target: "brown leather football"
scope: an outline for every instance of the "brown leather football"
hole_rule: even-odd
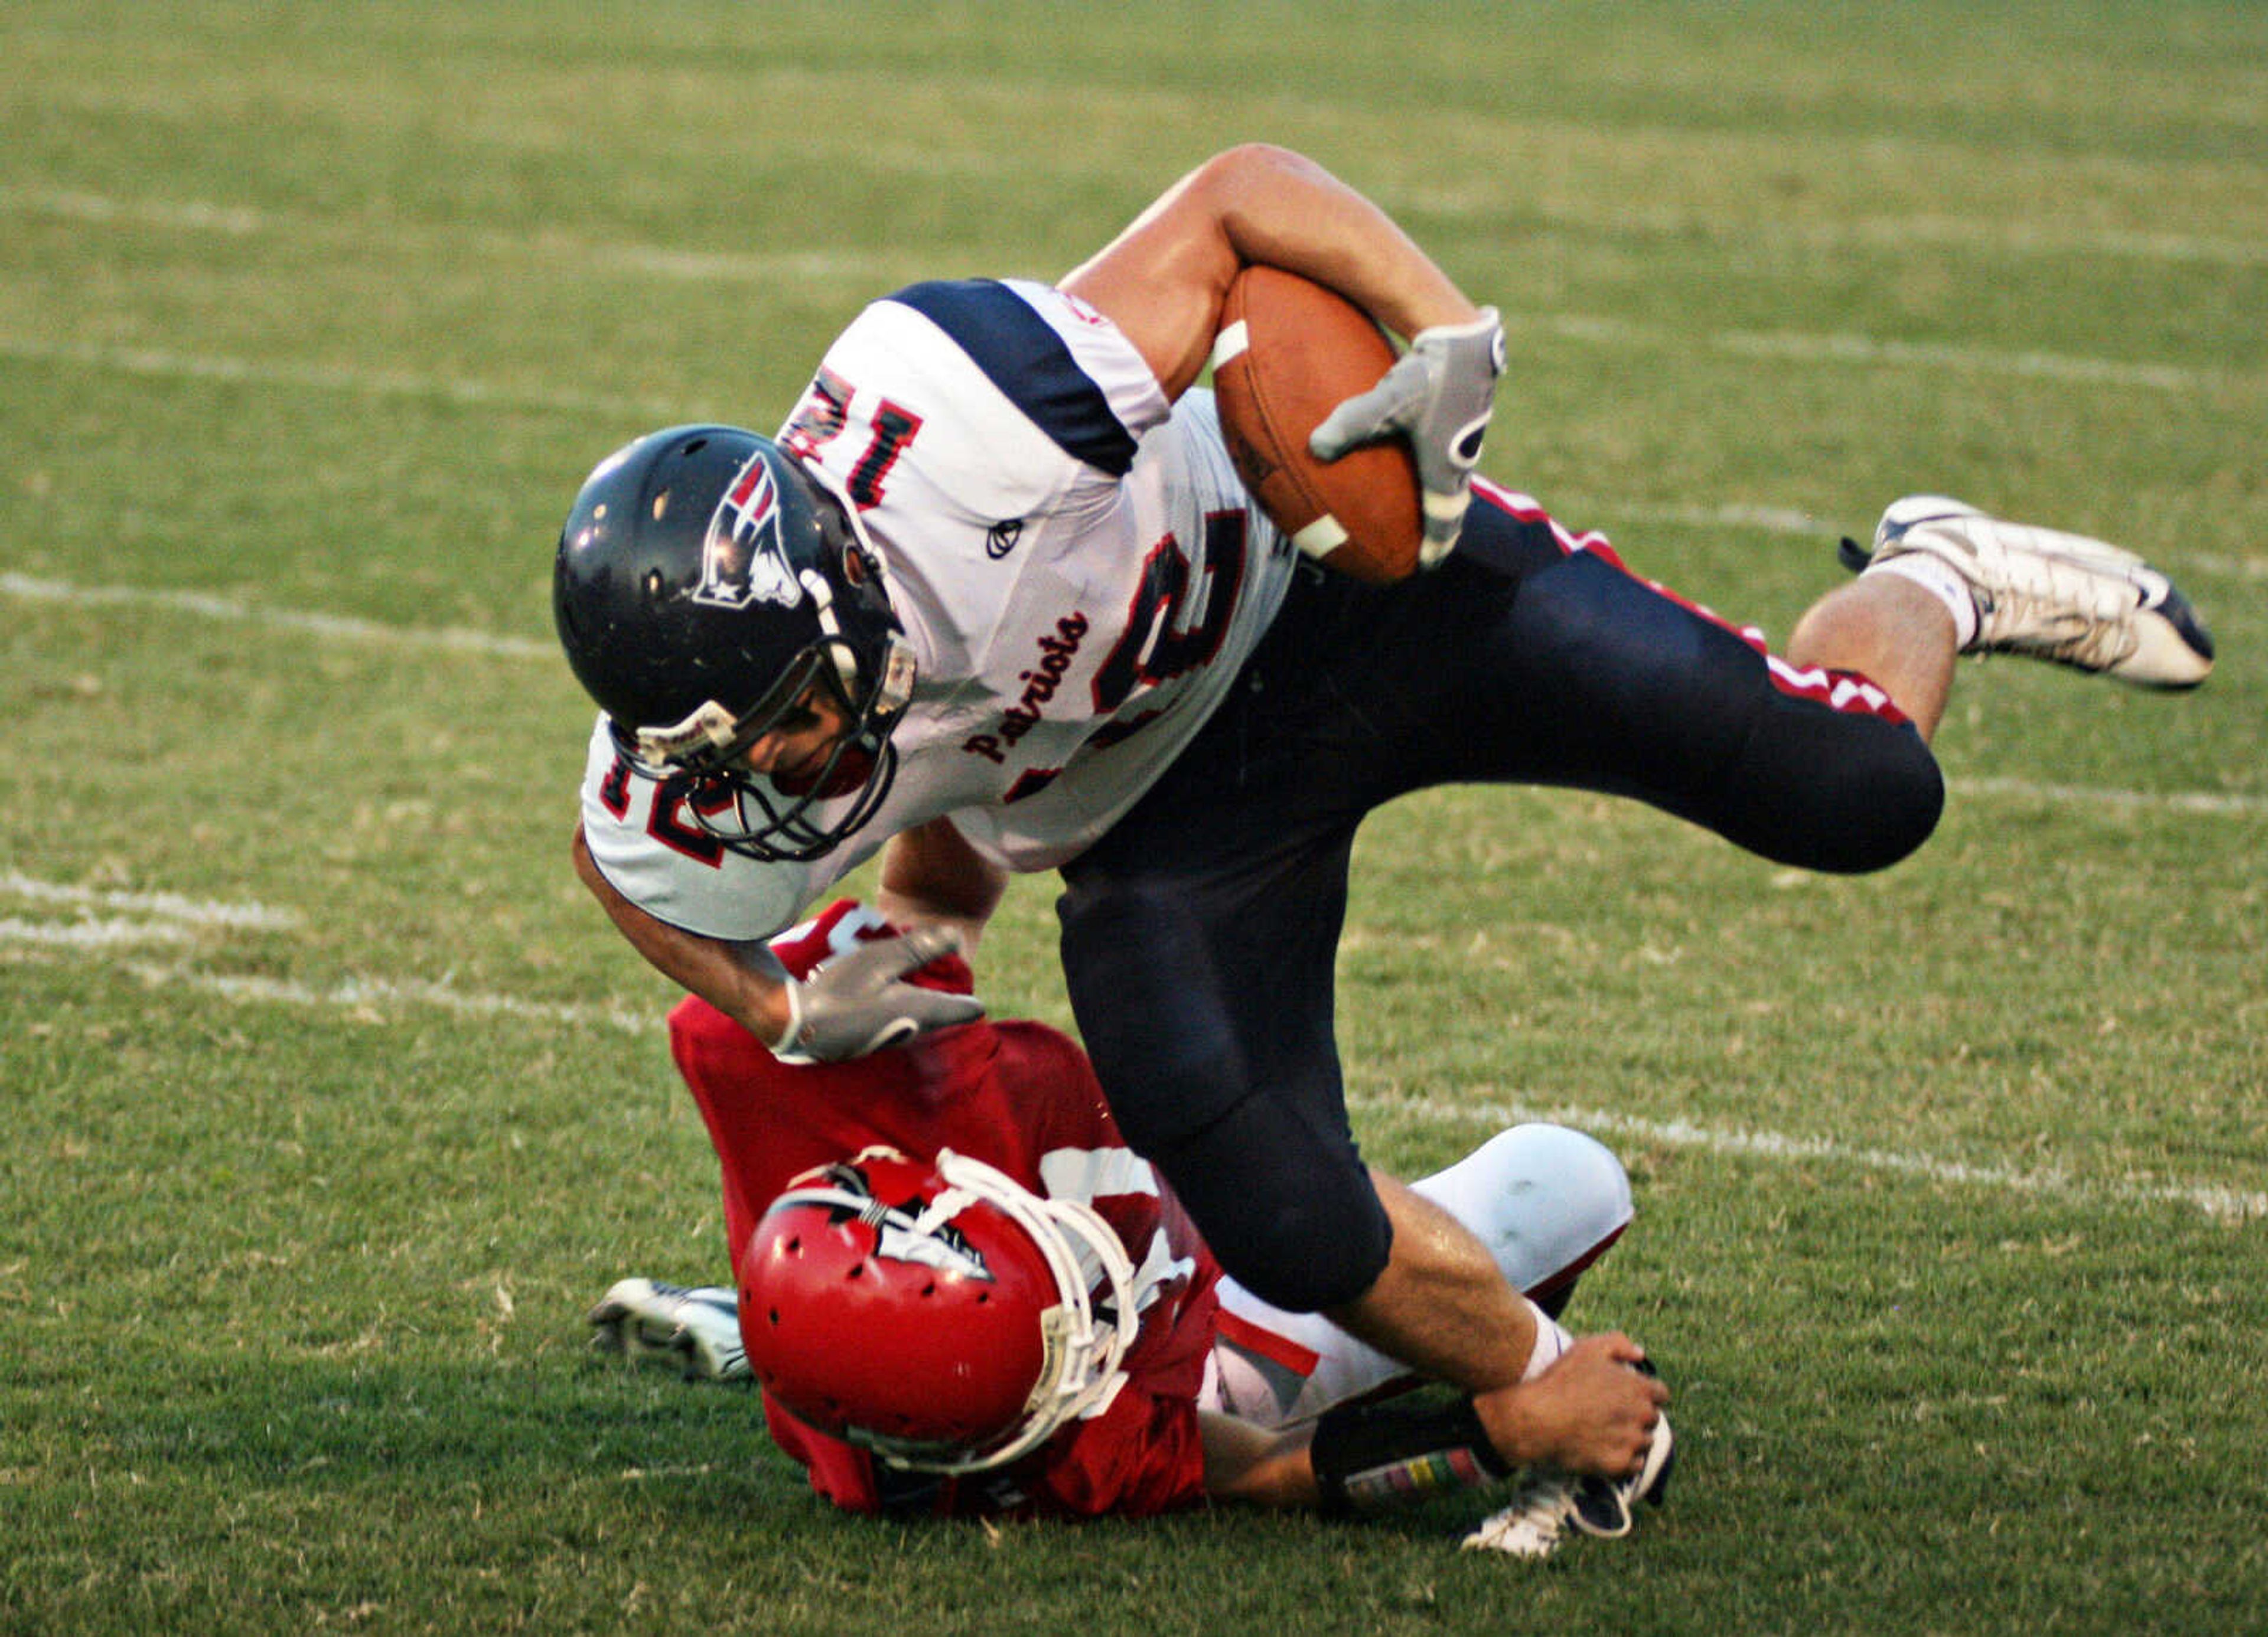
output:
[[[1235,467],[1265,512],[1307,554],[1330,568],[1377,584],[1397,581],[1416,570],[1423,534],[1415,461],[1398,437],[1358,449],[1327,465],[1308,453],[1309,434],[1340,402],[1375,385],[1397,356],[1388,340],[1360,308],[1321,285],[1278,268],[1254,266],[1239,275],[1230,288],[1211,363],[1219,418]]]

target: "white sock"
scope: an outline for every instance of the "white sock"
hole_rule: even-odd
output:
[[[1572,1336],[1533,1303],[1529,1301],[1528,1305],[1536,1323],[1536,1336],[1535,1345],[1522,1376],[1523,1381],[1534,1380],[1574,1345]]]
[[[1898,575],[1937,596],[1950,612],[1956,626],[1957,647],[1964,650],[1976,640],[1979,626],[1979,615],[1972,586],[1949,564],[1940,558],[1919,552],[1911,552],[1874,562],[1864,571],[1868,574],[1882,573]]]

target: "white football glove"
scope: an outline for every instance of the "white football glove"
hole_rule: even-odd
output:
[[[806,979],[786,981],[790,1017],[785,1032],[771,1045],[775,1055],[784,1062],[806,1065],[860,1057],[902,1043],[925,1032],[975,1020],[984,1014],[983,1003],[975,997],[921,988],[902,981],[906,975],[961,948],[959,934],[942,927],[918,927],[899,936],[871,942],[821,963]]]
[[[1414,453],[1422,494],[1425,539],[1420,548],[1420,568],[1432,569],[1446,558],[1457,542],[1469,497],[1470,477],[1481,452],[1498,378],[1506,364],[1504,334],[1497,310],[1488,306],[1469,325],[1432,327],[1414,336],[1409,349],[1373,388],[1338,405],[1312,433],[1308,449],[1316,459],[1329,462],[1359,446],[1397,433],[1406,437]]]

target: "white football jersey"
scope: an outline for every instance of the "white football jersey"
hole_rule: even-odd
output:
[[[1209,393],[1191,392],[1170,407],[1142,356],[1107,318],[1068,295],[1037,283],[969,281],[917,285],[869,306],[834,344],[778,441],[853,501],[886,563],[891,596],[919,665],[913,701],[892,738],[901,760],[895,784],[873,820],[834,852],[809,863],[762,863],[724,849],[683,808],[656,811],[657,784],[626,774],[601,722],[592,735],[582,815],[594,860],[615,888],[663,921],[731,941],[770,937],[895,833],[946,814],[979,852],[1012,870],[1049,870],[1079,855],[1138,799],[1207,719],[1282,605],[1297,553],[1251,501],[1229,460]]]

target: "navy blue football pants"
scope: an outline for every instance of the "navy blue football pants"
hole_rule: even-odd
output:
[[[1800,678],[1731,629],[1627,573],[1608,553],[1568,549],[1550,523],[1476,495],[1459,549],[1440,570],[1386,589],[1306,569],[1228,699],[1155,787],[1102,840],[1062,870],[1062,954],[1076,1017],[1120,1127],[1170,1182],[1229,1273],[1267,1302],[1300,1312],[1339,1305],[1365,1292],[1386,1266],[1392,1234],[1348,1124],[1334,1030],[1334,972],[1356,828],[1370,811],[1418,788],[1472,782],[1559,785],[1631,796],[1703,826],[1765,858],[1822,871],[1865,872],[1902,859],[1929,835],[1942,807],[1942,779],[1925,741],[1897,714],[1829,700],[1832,678]]]

